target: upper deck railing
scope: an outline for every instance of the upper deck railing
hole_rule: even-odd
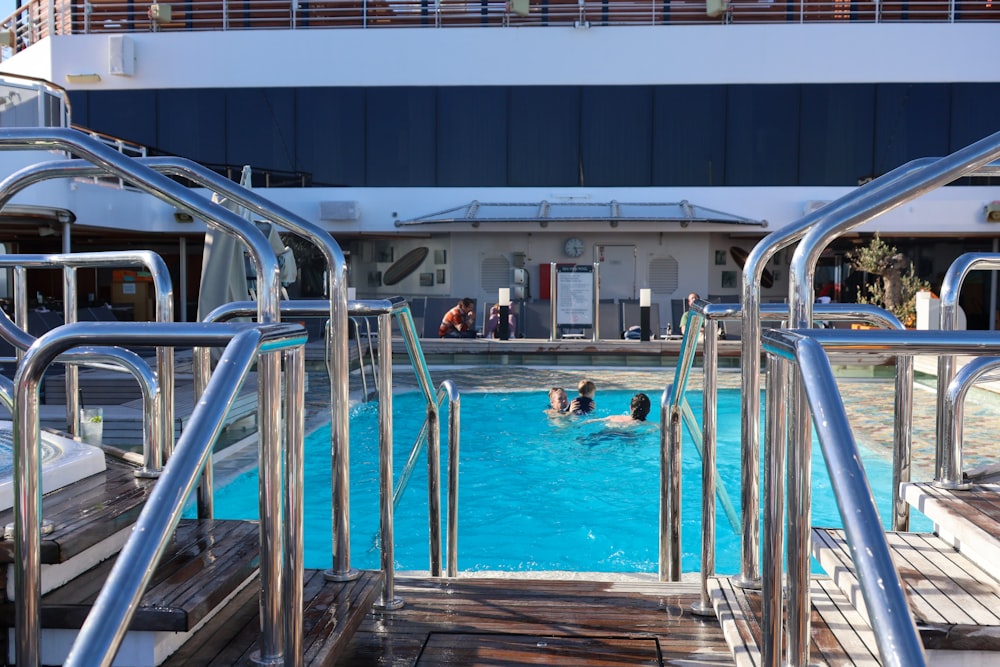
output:
[[[0,23],[0,58],[6,58],[51,35],[108,33],[331,28],[441,27],[621,26],[628,25],[853,22],[976,22],[1000,20],[1000,6],[990,0],[788,0],[782,3],[763,0],[562,0],[239,0],[188,0],[184,2],[138,3],[127,0],[30,0]]]

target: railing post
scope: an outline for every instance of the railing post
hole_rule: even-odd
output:
[[[717,325],[715,320],[705,319],[704,323],[702,429],[702,517],[701,582],[700,600],[691,606],[694,613],[707,616],[715,614],[708,590],[708,578],[715,575],[716,516],[716,436],[717,414]]]
[[[380,599],[376,604],[377,608],[385,610],[396,610],[403,606],[403,600],[394,595],[394,544],[392,452],[393,445],[392,392],[392,370],[391,317],[388,313],[378,314],[379,328],[379,365],[380,383],[379,406],[379,439],[380,503],[381,567],[384,574],[384,580]]]
[[[783,597],[782,592],[783,529],[784,515],[783,492],[783,474],[786,446],[786,392],[787,362],[775,355],[769,355],[766,378],[766,416],[765,453],[763,562],[766,566],[762,573],[761,585],[762,615],[762,667],[779,667],[781,663]]]

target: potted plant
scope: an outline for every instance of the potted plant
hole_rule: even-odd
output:
[[[916,292],[930,290],[930,283],[917,276],[912,262],[895,247],[886,243],[876,234],[871,242],[846,255],[849,264],[856,270],[880,277],[880,280],[864,284],[859,291],[857,299],[859,303],[876,305],[892,313],[908,328],[916,325]]]

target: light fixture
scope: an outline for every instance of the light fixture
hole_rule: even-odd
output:
[[[175,222],[180,223],[192,223],[194,219],[192,215],[186,212],[180,211],[174,211],[173,216]]]
[[[38,232],[40,236],[45,237],[56,236],[60,232],[50,225],[46,225],[38,227]]]
[[[100,75],[96,73],[80,73],[76,74],[66,74],[65,78],[67,82],[76,84],[89,83],[96,83],[101,81]]]
[[[987,221],[994,222],[1000,222],[1000,200],[987,204],[985,208]]]

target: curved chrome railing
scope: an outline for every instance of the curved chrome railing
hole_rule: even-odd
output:
[[[789,263],[789,289],[790,327],[795,328],[807,327],[811,324],[813,308],[814,271],[822,251],[834,238],[920,195],[950,183],[960,177],[1000,172],[1000,163],[991,165],[991,161],[1000,159],[1000,131],[950,155],[939,159],[920,169],[903,175],[865,197],[839,208],[804,235]],[[789,562],[807,569],[811,528],[809,507],[811,500],[806,485],[802,494],[789,493]],[[795,407],[791,413],[789,455],[790,465],[796,465],[799,457],[803,459],[801,466],[807,468],[812,449],[809,445],[808,408],[805,404],[805,396],[799,392],[790,397]],[[789,617],[788,624],[793,630],[789,638],[789,653],[793,662],[808,664],[809,646],[809,620],[807,610],[804,618]],[[808,610],[809,592],[808,585],[798,589],[790,588],[789,594],[801,596],[800,604],[792,608]],[[793,551],[804,547],[807,551],[800,556]],[[789,480],[790,484],[796,485],[804,480]]]
[[[64,324],[76,322],[77,312],[77,293],[76,270],[82,268],[136,266],[147,268],[154,290],[157,322],[173,322],[173,293],[168,268],[160,256],[150,251],[110,251],[47,255],[0,255],[0,267],[14,268],[14,289],[15,321],[11,322],[4,312],[0,318],[0,335],[21,353],[29,347],[36,338],[27,333],[28,314],[24,270],[30,268],[62,268],[64,277]],[[139,380],[144,400],[143,434],[144,458],[143,475],[156,475],[173,446],[174,402],[173,398],[174,360],[173,350],[157,347],[157,381],[151,384],[142,378],[147,373],[132,362],[131,358],[121,361]],[[67,371],[65,381],[67,423],[70,434],[79,435],[79,382],[76,366],[71,366]],[[5,181],[0,183],[0,193],[6,192]],[[7,200],[0,194],[0,202]],[[113,357],[117,352],[107,352]],[[19,189],[15,182],[11,187]],[[16,332],[24,330],[24,336]],[[103,361],[115,361],[112,357]]]
[[[717,496],[738,533],[739,527],[724,487],[720,484],[716,464],[717,345],[715,335],[702,335],[705,323],[740,320],[741,304],[715,304],[699,299],[690,306],[692,315],[683,338],[673,386],[686,386],[694,357],[694,353],[688,353],[687,338],[704,340],[703,363],[703,401],[702,430],[698,426],[682,393],[664,395],[664,404],[671,405],[676,400],[661,428],[661,439],[669,439],[663,460],[662,474],[666,480],[663,491],[678,496],[662,498],[660,572],[680,573],[679,517],[680,497],[679,465],[664,463],[681,455],[680,428],[668,428],[674,409],[686,421],[693,435],[701,440],[699,451],[702,458],[702,543],[701,596],[692,608],[695,613],[709,615],[714,613],[708,590],[708,579],[714,575],[715,551],[715,501]],[[893,464],[893,488],[910,479],[913,367],[910,359],[898,359],[896,378],[896,424]],[[889,329],[903,329],[902,325],[895,316],[881,308],[865,304],[817,304],[814,314],[817,320],[865,322]],[[909,513],[907,504],[898,498],[894,502],[894,526],[899,530],[907,529]],[[787,319],[789,312],[787,304],[762,304],[759,313],[774,319]]]
[[[1000,270],[1000,253],[966,253],[953,260],[943,279],[940,292],[939,330],[954,331],[958,324],[958,303],[963,283],[971,270]],[[964,486],[960,438],[956,440],[951,430],[953,425],[946,422],[953,417],[939,408],[936,428],[937,444],[935,483],[946,488],[959,488]],[[938,358],[937,383],[938,407],[944,406],[951,390],[949,384],[955,376],[955,359],[953,355],[943,355]]]
[[[319,250],[327,265],[327,302],[331,334],[327,338],[331,400],[331,464],[333,479],[332,535],[333,563],[325,575],[329,580],[344,581],[357,578],[361,574],[350,567],[349,472],[349,396],[348,385],[349,363],[348,338],[348,280],[346,259],[340,247],[325,229],[278,205],[253,191],[219,175],[191,160],[173,157],[139,158],[141,163],[155,170],[183,177],[212,190],[256,215],[308,240]]]
[[[301,348],[306,339],[302,328],[294,325],[225,325],[130,323],[85,323],[60,326],[39,338],[26,353],[15,375],[14,438],[21,446],[15,450],[15,577],[19,594],[16,601],[15,655],[19,665],[37,666],[40,662],[40,515],[41,509],[40,474],[39,383],[46,368],[61,354],[77,346],[99,339],[111,345],[140,346],[168,343],[174,345],[227,345],[226,360],[208,394],[195,410],[173,456],[164,469],[176,473],[165,477],[155,486],[140,515],[133,536],[124,547],[68,659],[66,665],[109,665],[156,563],[180,517],[182,507],[223,426],[225,412],[258,354],[271,354],[293,346]],[[284,606],[285,617],[276,608],[267,622],[273,622],[287,645],[288,638],[301,632],[301,598],[298,605]],[[288,450],[302,449],[301,410],[287,419]],[[299,521],[291,530],[301,538],[301,499],[290,504],[289,522]],[[292,549],[284,557],[301,582],[301,549]],[[301,471],[296,474],[292,466],[301,466],[301,452],[286,459],[287,474],[300,481]],[[302,396],[304,371],[298,373],[287,394]],[[276,582],[262,579],[262,599],[269,597],[263,586],[282,589]],[[289,366],[305,364],[300,351],[289,362]],[[289,493],[301,495],[301,485],[286,484]],[[286,656],[295,665],[299,659],[292,652]],[[267,408],[280,413],[278,404]],[[262,545],[268,541],[262,532]],[[262,619],[269,614],[262,608]]]
[[[901,667],[925,664],[922,651],[895,568],[889,556],[885,538],[827,358],[841,353],[864,357],[875,355],[956,354],[966,350],[971,354],[1000,356],[1000,340],[993,332],[971,331],[846,331],[814,329],[805,330],[767,330],[764,335],[764,349],[769,355],[799,364],[801,370],[793,373],[784,410],[788,410],[789,453],[786,470],[781,464],[783,454],[782,429],[769,430],[768,469],[765,481],[765,561],[769,564],[763,578],[762,599],[766,605],[762,629],[765,647],[772,645],[762,664],[781,665],[780,646],[794,647],[795,636],[809,637],[809,540],[790,528],[787,538],[788,573],[781,577],[782,525],[785,515],[792,524],[797,500],[811,498],[808,471],[812,463],[805,457],[791,455],[796,444],[794,424],[798,423],[796,390],[801,388],[805,398],[807,419],[810,410],[826,461],[856,567],[883,664]],[[782,580],[787,581],[788,595],[784,597],[788,637],[783,643],[781,637]],[[808,649],[786,655],[789,665],[808,665]],[[774,404],[781,397],[775,396],[768,395],[768,422],[783,421]],[[781,487],[787,481],[788,509],[781,506]],[[783,378],[783,370],[768,368],[778,378]]]
[[[1000,359],[987,357],[979,357],[970,361],[959,370],[947,384],[939,403],[938,418],[939,441],[935,467],[948,471],[947,476],[944,480],[939,476],[934,483],[954,489],[967,489],[970,485],[964,473],[963,447],[964,425],[964,407],[969,392],[977,382],[1000,368]]]
[[[258,320],[264,324],[280,320],[280,271],[277,257],[261,231],[249,221],[140,163],[77,131],[61,128],[0,129],[0,150],[23,150],[66,151],[97,167],[97,171],[114,176],[190,215],[203,219],[209,225],[237,235],[246,245],[258,277]],[[279,658],[284,654],[283,637],[279,636],[273,618],[276,609],[288,603],[284,596],[294,594],[281,587],[285,534],[271,527],[283,514],[279,467],[272,463],[260,467],[269,473],[260,477],[261,491],[260,519],[263,533],[272,540],[262,546],[261,577],[263,584],[261,653],[265,661]],[[258,425],[263,459],[277,462],[281,458],[280,416],[263,408],[266,404],[276,404],[280,387],[280,360],[277,354],[267,354],[259,363],[259,414]],[[56,177],[95,172],[96,168],[77,161],[57,161],[30,165],[9,176],[0,186],[0,192],[7,197],[33,183]]]

